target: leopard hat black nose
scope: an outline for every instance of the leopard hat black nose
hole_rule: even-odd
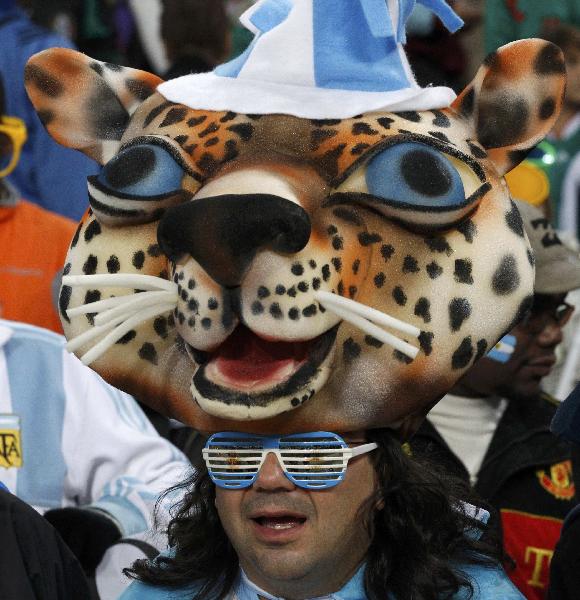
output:
[[[259,249],[268,248],[277,252],[290,254],[297,253],[305,247],[310,237],[311,229],[310,218],[304,209],[297,204],[281,197],[267,194],[254,194],[240,195],[230,194],[198,199],[170,208],[164,214],[158,226],[158,241],[165,254],[174,262],[184,255],[189,255],[197,261],[214,280],[224,287],[237,287]]]

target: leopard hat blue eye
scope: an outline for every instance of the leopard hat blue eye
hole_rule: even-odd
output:
[[[184,170],[163,146],[155,144],[139,144],[124,149],[106,164],[97,178],[98,182],[112,192],[127,196],[135,196],[140,199],[157,198],[180,188]]]
[[[425,231],[443,230],[457,225],[476,209],[491,187],[486,177],[484,167],[477,161],[454,148],[445,151],[428,142],[416,141],[400,141],[380,149],[366,159],[361,159],[359,168],[353,171],[334,191],[328,199],[327,205],[353,204],[368,208],[413,229]]]
[[[460,174],[450,160],[438,150],[424,144],[406,142],[389,147],[373,157],[367,165],[366,182],[370,194],[382,198],[396,206],[428,210],[439,209],[452,209],[465,202],[465,190]]]
[[[123,149],[105,165],[99,174],[88,178],[89,200],[92,209],[100,222],[112,225],[127,223],[144,223],[158,220],[167,208],[188,200],[192,195],[191,191],[182,187],[186,171],[174,156],[170,148],[166,148],[164,144],[142,142]]]

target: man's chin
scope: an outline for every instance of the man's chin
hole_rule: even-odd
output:
[[[274,594],[282,596],[288,593],[287,584],[294,584],[307,580],[312,568],[304,552],[300,550],[291,550],[287,548],[278,547],[266,549],[255,556],[251,566],[242,566],[247,575],[252,582]],[[280,584],[286,589],[277,589]]]

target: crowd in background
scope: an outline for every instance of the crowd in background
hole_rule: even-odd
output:
[[[484,378],[500,382],[496,388],[480,387],[477,379],[454,390],[418,435],[415,448],[439,448],[448,464],[501,510],[503,529],[511,533],[505,545],[512,554],[520,553],[518,513],[537,512],[559,521],[559,526],[532,547],[548,546],[549,555],[517,556],[530,565],[532,576],[520,572],[513,578],[528,598],[546,599],[549,564],[564,519],[575,503],[570,448],[549,434],[549,423],[558,401],[562,401],[580,381],[580,311],[572,309],[580,304],[579,214],[580,194],[580,0],[541,2],[534,0],[455,0],[450,3],[467,24],[459,34],[449,35],[430,13],[418,6],[409,24],[407,50],[419,84],[447,85],[458,92],[470,81],[487,53],[518,38],[541,37],[559,45],[564,52],[569,81],[563,111],[552,133],[507,178],[513,197],[525,202],[523,217],[536,254],[547,257],[543,274],[546,292],[540,291],[530,321],[509,333],[523,345],[548,347],[559,359],[536,379],[537,388],[520,390],[501,384],[501,358]],[[57,307],[62,265],[77,222],[87,208],[86,177],[97,171],[97,165],[80,154],[61,147],[48,137],[24,92],[24,64],[33,53],[52,46],[74,47],[99,60],[150,71],[166,79],[209,70],[244,51],[252,36],[238,24],[238,16],[253,3],[245,0],[0,0],[0,289],[0,319],[20,321],[61,333]],[[48,501],[28,484],[3,481],[12,492],[47,514],[91,576],[118,562],[109,551],[121,539],[138,538],[135,544],[141,552],[139,536],[151,528],[150,518],[143,516],[161,491],[179,481],[179,473],[200,450],[197,434],[150,413],[156,432],[133,399],[119,392],[104,391],[97,375],[78,375],[97,395],[102,394],[101,415],[91,415],[98,436],[107,431],[107,415],[121,415],[126,436],[112,436],[108,471],[95,474],[95,457],[86,456],[83,469],[92,476],[75,487],[66,477],[66,455],[81,432],[55,431],[53,444],[62,445],[62,456],[55,464],[55,486]],[[43,348],[37,359],[38,368],[79,369],[61,354],[59,338],[0,321],[0,351],[8,353],[9,343],[27,344],[31,340]],[[488,423],[475,465],[458,459],[474,433],[452,421],[459,411]],[[64,417],[78,392],[67,382],[52,392]],[[527,452],[533,442],[536,462],[524,481],[516,455]],[[536,502],[525,487],[541,478],[540,471],[545,473],[547,497]],[[104,599],[122,586],[105,578],[98,589]],[[558,260],[569,260],[573,266],[563,275],[554,270],[554,245]],[[517,470],[519,478],[514,488],[494,486],[500,477],[510,478]],[[473,396],[495,399],[479,408],[463,399]],[[516,433],[522,445],[515,447],[499,443]],[[0,388],[0,420],[10,407]],[[499,455],[512,466],[509,473],[496,465]],[[96,553],[89,552],[80,532],[84,531]],[[517,384],[519,374],[507,373],[506,380]],[[74,507],[85,513],[58,513]],[[525,219],[529,204],[538,210]],[[18,385],[11,383],[12,405]],[[122,502],[113,489],[123,487]],[[15,241],[21,239],[32,240],[25,247]],[[0,361],[0,383],[5,362]],[[549,483],[560,487],[552,494]],[[537,437],[528,440],[531,429]]]

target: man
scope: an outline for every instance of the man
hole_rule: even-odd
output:
[[[509,600],[522,598],[492,558],[483,556],[491,549],[477,539],[483,526],[477,521],[486,513],[458,502],[462,489],[454,488],[434,469],[427,469],[403,452],[400,443],[386,430],[344,433],[320,432],[275,436],[221,432],[209,437],[204,450],[205,463],[188,484],[190,491],[169,529],[173,552],[150,563],[137,563],[132,574],[141,580],[127,590],[121,599],[234,598],[248,600],[284,598],[382,599],[441,598],[466,599],[471,588],[474,600]]]
[[[528,599],[544,599],[548,584],[549,564],[564,518],[575,502],[575,490],[572,478],[569,447],[550,433],[549,427],[557,402],[542,393],[541,382],[555,364],[555,349],[562,340],[562,329],[572,314],[573,308],[565,302],[567,292],[580,288],[580,258],[562,244],[553,228],[537,209],[520,201],[518,205],[535,255],[536,265],[535,293],[530,314],[511,330],[485,358],[481,359],[431,411],[427,420],[413,441],[413,451],[430,453],[456,473],[471,481],[476,492],[500,511],[505,548],[517,566],[509,575]]]
[[[44,209],[20,197],[17,191],[6,179],[18,165],[21,150],[25,143],[27,134],[24,122],[19,118],[5,115],[5,94],[2,77],[0,73],[0,316],[6,319],[24,322],[49,329],[58,333],[62,331],[57,305],[62,270],[70,243],[77,226],[72,220]]]
[[[15,0],[0,0],[0,74],[4,80],[6,92],[7,113],[23,120],[26,126],[30,143],[24,148],[19,166],[11,176],[10,181],[24,197],[44,208],[78,221],[88,206],[86,177],[96,172],[96,165],[86,157],[57,145],[47,134],[26,95],[24,84],[24,70],[27,60],[34,54],[50,47],[73,47],[69,40],[33,24],[26,14],[18,7]]]
[[[200,180],[201,187],[190,192],[208,207],[216,224],[215,236],[204,226],[205,216],[181,218],[180,211],[199,204],[196,200],[170,207],[156,224],[157,211],[149,215],[149,201],[144,214],[131,212],[140,221],[144,216],[150,223],[145,251],[158,228],[159,250],[150,253],[168,270],[152,272],[171,293],[171,305],[161,305],[164,313],[177,307],[173,297],[197,314],[190,319],[179,308],[163,331],[154,325],[153,333],[166,341],[142,346],[142,352],[131,352],[131,345],[118,346],[94,366],[112,378],[113,371],[122,385],[132,385],[157,406],[174,403],[176,416],[198,429],[214,432],[232,428],[252,431],[254,427],[269,435],[284,427],[286,431],[373,429],[387,425],[409,431],[428,405],[447,390],[474,358],[477,349],[487,348],[487,339],[497,338],[532,289],[533,273],[516,211],[512,209],[497,176],[523,155],[511,151],[513,139],[502,135],[488,137],[489,145],[499,157],[496,171],[490,170],[489,185],[483,184],[489,170],[460,151],[466,165],[471,165],[481,183],[465,201],[472,182],[464,189],[459,172],[443,157],[429,159],[430,168],[423,169],[422,158],[431,150],[406,145],[419,139],[430,145],[455,144],[448,136],[458,134],[463,145],[468,115],[490,115],[489,127],[499,133],[503,130],[492,110],[476,109],[498,104],[504,93],[492,84],[494,98],[479,94],[480,76],[446,113],[436,112],[452,101],[448,89],[420,89],[410,75],[403,52],[404,20],[413,2],[334,1],[333,10],[324,12],[324,3],[312,1],[259,2],[243,20],[256,35],[256,42],[243,58],[208,75],[211,81],[223,86],[219,102],[225,98],[227,105],[214,103],[217,87],[208,89],[207,104],[194,96],[199,87],[194,75],[176,80],[186,85],[177,92],[174,84],[161,84],[156,89],[163,108],[149,112],[154,100],[140,106],[131,117],[139,128],[147,120],[152,135],[160,122],[167,126],[179,119],[178,131],[187,124],[188,138],[196,119],[186,117],[202,105],[209,113],[201,115],[201,121],[224,118],[224,124],[250,108],[251,122],[256,114],[270,115],[263,120],[266,127],[205,124],[202,138],[219,128],[220,136],[190,147],[207,158],[193,158],[192,166],[211,169]],[[236,494],[231,488],[214,495],[207,479],[194,487],[184,506],[190,506],[172,526],[175,555],[161,562],[157,580],[170,581],[190,595],[204,595],[184,590],[194,584],[221,586],[223,598],[233,590],[240,562],[266,590],[253,595],[284,594],[290,597],[309,597],[328,592],[333,595],[349,583],[359,597],[387,599],[458,597],[467,583],[463,565],[484,560],[468,538],[475,526],[465,519],[459,524],[454,509],[461,511],[460,494],[443,494],[440,481],[403,463],[400,448],[398,454],[377,453],[376,485],[369,465],[331,490],[293,488],[306,483],[293,470],[304,461],[304,453],[288,458],[287,447],[276,458],[284,459],[293,487],[285,489],[278,472],[272,486],[242,490],[236,506],[228,506],[222,494]],[[46,72],[65,85],[66,77],[61,77],[73,61],[94,83],[96,70],[104,74],[107,69],[69,52],[49,52],[29,62],[29,90],[40,111],[45,105],[46,89],[36,74]],[[463,293],[476,271],[488,273],[470,290],[482,310],[474,310],[470,320],[449,342],[449,302],[440,302],[456,285]],[[489,74],[488,82],[506,81],[503,89],[512,98],[514,93],[511,77],[500,73],[512,60],[522,60],[514,45],[499,52],[498,59],[481,71]],[[403,172],[424,172],[411,187],[429,198],[409,206],[399,173],[389,169],[399,163],[391,153],[409,152]],[[372,209],[350,207],[316,221],[337,190],[352,189],[348,197],[358,203],[363,189]],[[489,597],[513,597],[495,569],[478,573],[472,584]],[[114,74],[119,96],[109,87],[115,98],[137,89],[144,96],[156,83],[148,74],[125,71],[132,84]],[[203,250],[211,265],[189,248],[171,248],[173,234],[168,230],[176,228],[176,238],[185,239],[185,231],[193,232],[192,244],[198,246],[196,230],[200,223],[208,245]],[[378,182],[393,185],[398,199],[396,213],[387,214],[392,195],[385,189],[381,197],[373,182],[365,182],[363,160],[376,166]],[[141,232],[127,237],[121,228],[105,226],[104,219],[99,246],[108,251],[119,239],[140,243]],[[561,61],[557,49],[540,42],[524,42],[526,56],[537,58],[548,52],[551,74]],[[280,540],[283,549],[274,572],[267,550],[277,544],[268,542],[268,531],[292,530],[297,538]],[[325,308],[323,298],[357,296],[357,315]],[[434,0],[427,3],[437,12],[447,27],[454,31],[462,23],[444,0]],[[248,450],[263,459],[281,446],[276,436],[251,442]],[[408,342],[370,326],[370,320],[395,325],[404,335],[416,336],[419,345],[411,349]],[[207,301],[208,310],[220,309],[198,325],[204,306],[189,293],[202,294],[205,305],[205,283],[218,296]],[[314,463],[300,466],[329,469],[316,473],[322,483],[335,475],[337,466],[320,464],[320,452],[311,457]],[[120,280],[120,277],[86,279],[75,270],[66,283],[72,286]],[[123,149],[104,166],[103,182],[112,171],[125,172]],[[559,92],[564,83],[561,71],[545,81],[533,76],[543,93],[548,85]],[[244,467],[245,454],[230,446],[224,467]],[[296,287],[320,304],[292,309]],[[342,188],[337,177],[347,177],[356,167],[362,188]],[[334,215],[350,233],[325,240],[321,247],[317,230],[335,236]],[[84,358],[87,363],[105,350],[122,330],[117,330]],[[342,127],[348,146],[332,131],[310,135],[311,126]],[[437,320],[437,332],[423,332],[404,319],[413,314],[417,325]],[[291,561],[304,556],[299,568],[291,570],[289,586],[285,584],[282,566],[291,565]],[[304,42],[305,27],[314,33],[295,61],[291,49]],[[113,154],[105,140],[94,141],[101,160]],[[390,287],[406,276],[404,294],[382,288],[387,280]],[[320,268],[322,280],[316,276],[308,283],[293,279]],[[241,136],[235,144],[221,143],[221,131]],[[239,147],[247,133],[256,132],[247,154]],[[488,318],[485,303],[497,302],[495,323]],[[58,138],[59,122],[76,125],[67,119],[52,121],[48,128]],[[121,210],[113,204],[106,211],[122,220],[128,206]],[[87,326],[82,317],[68,332],[72,337]],[[420,297],[414,312],[411,301],[403,312],[411,289]],[[399,226],[409,219],[426,237]],[[77,146],[79,138],[85,150],[87,137],[66,136],[69,144]],[[129,119],[114,120],[114,129],[127,141],[121,130]],[[458,227],[448,241],[439,232],[443,227]],[[226,209],[214,200],[218,193],[222,199],[236,196]],[[141,274],[150,273],[142,261],[129,261]],[[245,187],[234,173],[237,168],[250,176]],[[70,89],[86,91],[91,85],[79,88],[76,68]],[[177,101],[181,106],[166,123],[162,111],[171,111]],[[272,305],[254,301],[255,292],[272,299]],[[311,144],[313,138],[328,140],[333,149]],[[71,105],[49,100],[52,108],[67,111]],[[350,284],[346,271],[360,278],[361,288]],[[412,123],[422,122],[425,134],[414,134]],[[289,219],[281,220],[277,202],[281,200]],[[479,575],[493,574],[492,585],[484,585]],[[180,186],[184,172],[169,168]],[[469,147],[472,157],[484,156],[482,148]],[[259,293],[249,273],[260,273]],[[378,128],[377,106],[387,111]],[[228,154],[216,161],[212,153],[223,148]],[[118,274],[132,289],[137,279]],[[333,252],[348,251],[348,265]],[[152,179],[165,185],[171,181],[164,174]],[[317,503],[329,499],[328,510],[317,510]],[[142,344],[141,327],[136,328],[135,344]],[[283,311],[274,294],[286,295]],[[255,471],[243,483],[256,486]],[[308,148],[317,147],[320,156],[310,158]],[[437,206],[432,205],[432,193],[442,194]],[[262,162],[267,171],[262,176],[254,167]],[[75,289],[69,306],[79,306]],[[344,48],[340,59],[329,49]],[[131,172],[143,174],[143,161]],[[360,122],[360,111],[374,121]],[[444,269],[433,261],[448,258]],[[183,155],[185,170],[193,156]],[[164,279],[176,275],[176,287]],[[481,211],[470,202],[484,201]],[[466,321],[465,310],[458,309],[461,321]],[[127,199],[133,188],[118,193]],[[434,127],[445,127],[446,133],[431,131]],[[292,179],[284,183],[291,163]],[[312,575],[319,570],[327,583]],[[376,148],[366,142],[376,135]],[[449,182],[454,181],[453,193],[447,194]],[[533,143],[544,133],[539,127]],[[101,112],[99,123],[110,119]],[[439,184],[431,186],[431,173]],[[201,354],[196,351],[200,346],[209,351]],[[405,466],[415,477],[403,474]],[[422,296],[426,288],[431,302]],[[104,365],[117,362],[110,371]],[[156,372],[149,386],[149,373]],[[135,314],[132,304],[126,314]],[[388,264],[395,250],[397,258]],[[502,256],[495,252],[510,249]],[[102,90],[104,76],[97,85]],[[283,57],[269,62],[268,57]]]
[[[71,548],[89,575],[93,575],[98,567],[97,579],[103,598],[114,597],[101,591],[118,587],[122,568],[131,562],[100,564],[106,551],[121,538],[142,538],[151,530],[154,506],[161,492],[181,481],[189,469],[189,463],[179,451],[156,433],[133,398],[108,385],[97,375],[64,349],[64,339],[51,332],[27,325],[0,320],[0,479],[11,492],[44,514]],[[159,519],[167,522],[170,498],[160,505]],[[134,547],[110,550],[115,554],[132,553],[131,560],[135,558]]]

